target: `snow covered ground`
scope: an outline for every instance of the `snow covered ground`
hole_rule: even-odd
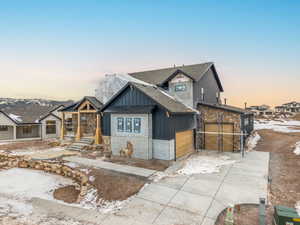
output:
[[[61,147],[54,147],[56,148],[51,148],[43,150],[36,150],[36,148],[19,149],[17,150],[10,151],[10,155],[21,156],[31,155],[40,153],[53,152],[57,152],[64,151],[65,149]]]
[[[270,129],[279,132],[287,133],[300,132],[300,121],[290,120],[256,120],[254,123],[254,128],[255,130]]]
[[[184,167],[177,172],[178,174],[187,175],[198,174],[202,174],[219,173],[222,166],[229,165],[235,163],[235,160],[230,160],[230,157],[226,156],[221,156],[217,157],[213,156],[208,156],[198,155],[200,156],[195,155],[197,156],[192,157],[186,161]]]
[[[53,200],[53,192],[57,187],[71,185],[75,183],[70,179],[64,178],[64,177],[35,170],[15,168],[6,170],[0,171],[0,194],[7,196],[12,196],[12,198],[20,200],[29,200],[34,197],[51,200]]]
[[[295,207],[298,214],[300,217],[300,201],[296,203]]]
[[[246,145],[247,151],[253,151],[258,143],[261,139],[261,136],[256,132],[254,132],[248,139]]]
[[[300,155],[300,141],[296,143],[295,147],[294,152],[296,155]],[[300,206],[299,205],[299,207],[300,207]]]

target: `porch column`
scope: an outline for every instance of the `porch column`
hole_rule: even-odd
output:
[[[61,137],[61,140],[64,140],[65,130],[65,113],[62,112],[62,116],[61,131],[61,135],[60,133]]]
[[[13,127],[13,140],[15,141],[17,138],[17,127],[15,124]]]
[[[81,138],[81,129],[80,120],[81,122],[80,117],[80,112],[78,112],[78,116],[77,129],[76,137],[76,141],[79,141]]]
[[[101,132],[100,128],[101,130],[100,125],[100,116],[98,113],[96,116],[96,129],[95,140],[95,144],[101,144]]]

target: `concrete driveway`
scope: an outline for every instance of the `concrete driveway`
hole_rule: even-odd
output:
[[[268,198],[267,196],[269,153],[261,152],[249,152],[245,158],[240,160],[240,155],[229,153],[230,157],[238,160],[235,164],[224,166],[220,173],[210,174],[200,174],[188,176],[178,176],[164,179],[155,183],[152,183],[145,188],[125,207],[120,211],[114,215],[104,219],[103,224],[106,225],[108,221],[114,217],[135,219],[133,221],[143,224],[171,225],[175,224],[198,225],[213,225],[220,212],[231,204],[246,203],[257,203],[260,197]],[[117,225],[127,224],[124,220]]]
[[[78,208],[60,204],[46,200],[34,199],[33,204],[38,211],[43,210],[48,214],[66,216],[76,219],[95,223],[101,225],[148,225],[152,224],[161,225],[214,225],[216,219],[220,212],[231,204],[248,203],[258,203],[260,197],[267,198],[269,153],[263,152],[249,152],[244,159],[240,159],[240,154],[223,153],[238,161],[236,163],[222,167],[220,173],[208,174],[197,174],[188,176],[182,175],[178,175],[174,177],[168,177],[157,182],[152,183],[147,186],[135,196],[119,211],[113,214],[101,214],[97,211]],[[211,154],[221,155],[213,152]]]

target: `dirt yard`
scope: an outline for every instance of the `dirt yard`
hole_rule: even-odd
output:
[[[119,200],[120,201],[125,200],[135,194],[143,187],[146,182],[146,180],[136,176],[127,175],[114,172],[103,169],[95,169],[93,168],[80,166],[78,168],[88,174],[90,182],[97,191],[98,200],[102,200],[111,201]],[[68,186],[59,188],[54,191],[54,198],[69,203],[75,203],[80,192],[72,185]]]
[[[260,225],[259,222],[259,212],[258,205],[246,204],[242,205],[240,205],[236,206],[234,217],[234,225]],[[266,208],[266,225],[272,225],[273,216],[273,208],[269,206],[269,207]],[[225,219],[225,211],[226,213],[225,209],[220,215],[215,225],[224,225]]]
[[[281,204],[290,207],[294,207],[296,202],[300,200],[300,182],[299,178],[300,170],[300,156],[296,156],[293,152],[295,143],[300,141],[300,133],[281,133],[275,132],[271,130],[262,130],[258,132],[261,135],[262,139],[258,144],[256,148],[257,151],[265,151],[270,152],[270,167],[269,174],[271,178],[270,189],[270,194],[269,199],[271,204],[274,205]]]
[[[41,150],[48,149],[55,146],[53,146],[56,142],[52,140],[46,141],[39,140],[37,141],[28,141],[11,143],[3,144],[0,145],[0,150],[9,151],[22,149],[22,150],[26,149],[30,149],[32,150],[36,149]]]

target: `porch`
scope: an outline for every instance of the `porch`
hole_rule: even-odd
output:
[[[63,140],[66,138],[75,139],[73,140],[78,141],[83,138],[90,138],[94,139],[95,144],[102,144],[101,125],[101,118],[99,114],[97,114],[97,109],[101,107],[101,103],[93,97],[86,97],[79,102],[72,105],[61,110],[62,116],[61,115],[62,120],[61,127],[61,139]]]

